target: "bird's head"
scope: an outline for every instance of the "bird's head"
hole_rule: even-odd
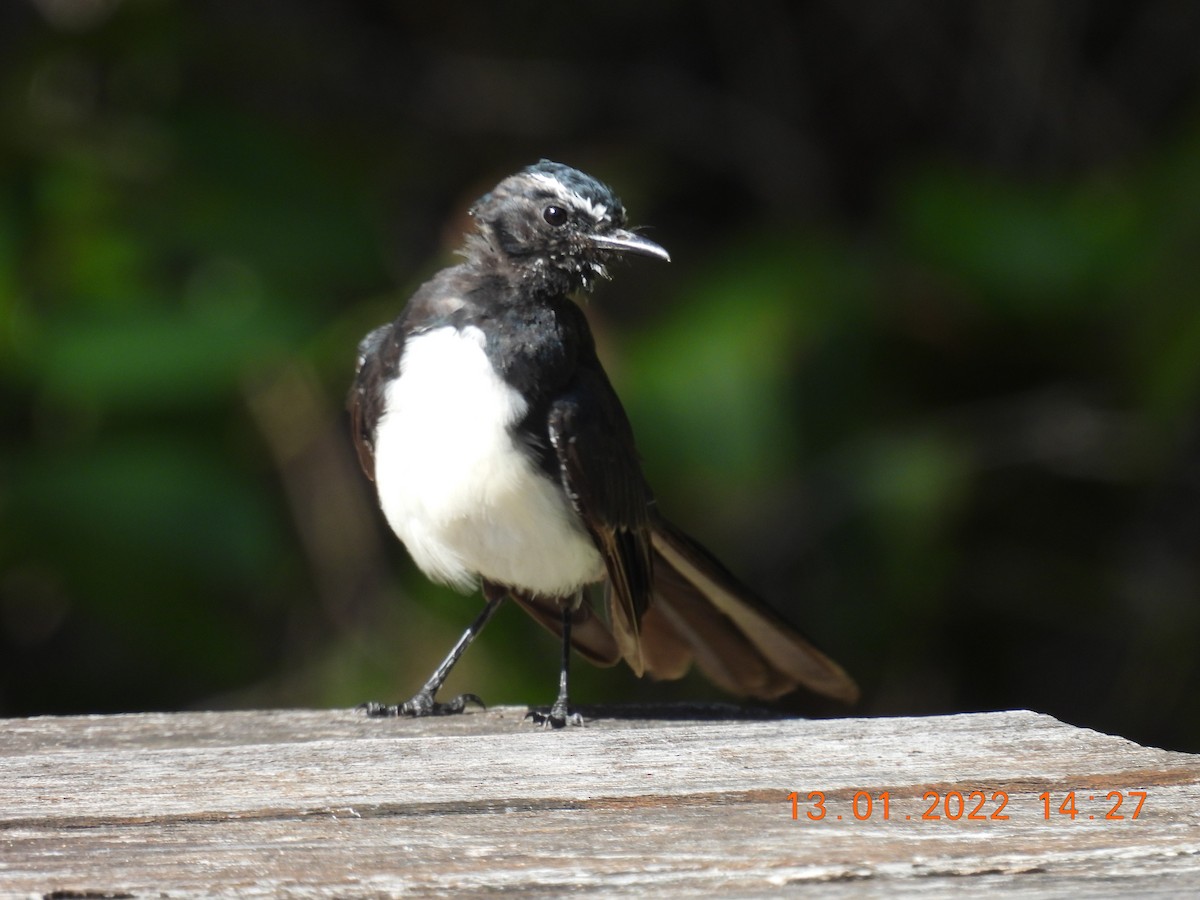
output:
[[[591,176],[563,164],[543,160],[507,178],[476,203],[470,210],[490,251],[500,256],[526,284],[564,292],[581,287],[590,288],[595,276],[607,277],[605,262],[622,253],[635,253],[669,260],[669,255],[663,247],[626,228],[625,208],[611,188]]]

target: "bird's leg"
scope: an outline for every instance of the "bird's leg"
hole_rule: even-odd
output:
[[[561,728],[567,725],[584,725],[581,714],[570,711],[569,700],[569,670],[571,646],[571,622],[574,606],[564,604],[562,610],[562,649],[558,696],[547,714],[533,709],[527,714],[527,718],[532,718],[536,724],[556,728]],[[583,602],[582,591],[579,597],[579,602]]]
[[[486,708],[482,700],[474,693],[463,693],[444,703],[435,701],[436,694],[463,653],[488,622],[508,595],[507,590],[499,586],[484,582],[483,592],[487,602],[483,610],[469,626],[449,653],[420,690],[410,699],[400,704],[390,706],[376,702],[362,703],[359,708],[364,710],[368,716],[375,717],[449,715],[463,712],[468,703],[474,703],[482,708]]]

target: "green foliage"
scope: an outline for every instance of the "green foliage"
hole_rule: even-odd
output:
[[[898,203],[899,228],[915,255],[979,291],[978,296],[999,316],[1023,319],[1078,314],[1104,296],[1146,250],[1144,211],[1128,185],[1100,179],[1093,183],[1035,185],[1021,182],[1007,183],[984,173],[938,171],[926,173],[907,184]]]
[[[0,66],[0,713],[397,699],[427,673],[479,604],[427,584],[388,535],[350,451],[340,410],[359,336],[391,316],[470,225],[461,213],[493,177],[544,154],[564,157],[610,179],[673,254],[671,266],[625,265],[587,307],[663,506],[861,677],[872,713],[1030,706],[1153,741],[1199,744],[1195,677],[1200,379],[1200,134],[1195,85],[1181,75],[1170,114],[1118,133],[1136,152],[1059,155],[1040,167],[1011,154],[1013,129],[972,132],[986,147],[969,153],[948,124],[917,151],[907,139],[908,95],[884,109],[878,148],[850,140],[891,83],[868,65],[819,78],[800,64],[825,55],[752,47],[722,70],[717,39],[660,52],[682,8],[604,10],[604,29],[660,15],[638,60],[611,59],[612,99],[574,57],[577,33],[538,50],[571,54],[539,61],[462,57],[429,21],[409,36],[399,6],[391,29],[348,4],[325,19],[297,3],[283,26],[231,4],[126,3],[78,31],[24,14]],[[511,610],[468,657],[457,685],[506,702],[548,700],[556,661],[553,641]],[[703,682],[646,686],[621,671],[579,670],[580,698],[702,696]],[[950,55],[971,106],[1000,118],[1005,104],[972,95],[972,62]],[[479,44],[493,46],[502,27],[480,11]],[[904,86],[920,84],[924,60],[909,59]],[[853,17],[813,39],[833,41]]]

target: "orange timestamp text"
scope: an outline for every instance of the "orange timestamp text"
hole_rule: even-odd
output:
[[[824,821],[850,819],[858,821],[890,821],[897,818],[921,821],[1006,821],[1011,819],[1009,794],[1002,790],[941,791],[930,789],[921,794],[921,805],[912,812],[902,814],[893,808],[892,792],[855,791],[847,804],[844,796],[829,798],[824,791],[793,792],[788,795],[792,820]],[[1148,795],[1146,791],[1109,791],[1101,795],[1094,792],[1085,795],[1073,790],[1058,795],[1048,791],[1038,794],[1043,821],[1055,819],[1118,821],[1139,819]]]

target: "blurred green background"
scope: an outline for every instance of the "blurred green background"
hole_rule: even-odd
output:
[[[359,336],[397,313],[411,290],[454,256],[469,204],[503,175],[546,155],[608,180],[674,262],[626,264],[586,302],[605,360],[628,407],[661,505],[850,669],[865,688],[858,714],[916,714],[1024,707],[1159,746],[1200,751],[1200,5],[1184,2],[683,3],[434,4],[206,0],[17,0],[0,12],[0,714],[354,703],[408,697],[480,605],[426,583],[387,531],[350,451],[342,405]],[[448,689],[477,689],[492,703],[549,702],[557,682],[554,640],[509,608],[470,653]],[[577,702],[716,697],[699,677],[665,685],[578,666]],[[842,712],[799,694],[782,705],[807,714]]]

